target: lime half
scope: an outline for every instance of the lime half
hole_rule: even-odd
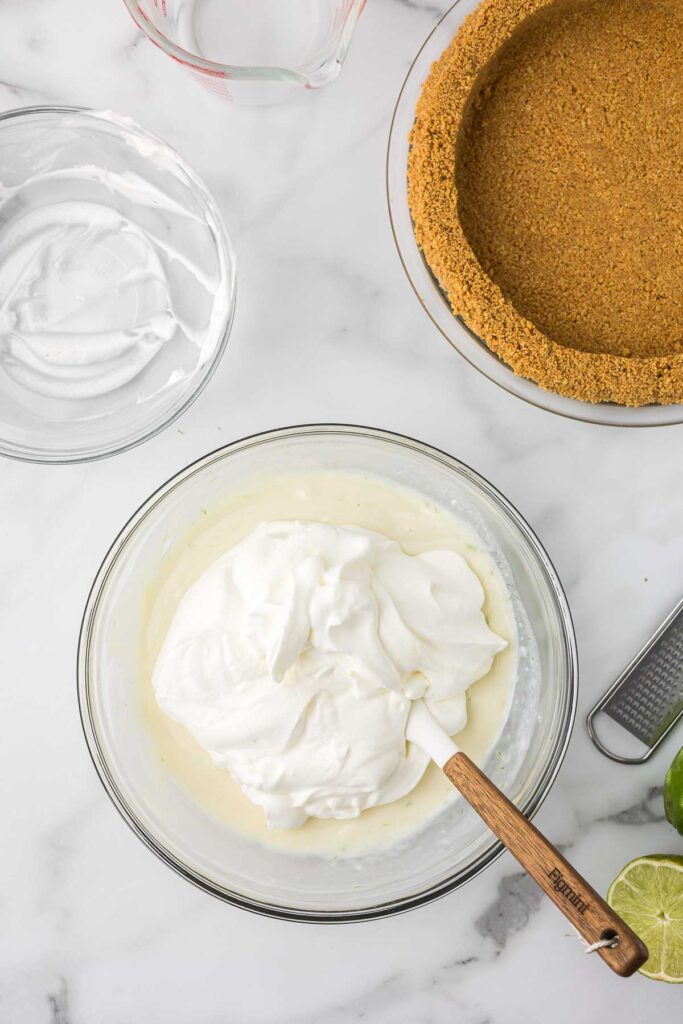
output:
[[[609,888],[607,902],[641,938],[649,949],[649,958],[639,971],[647,977],[672,983],[683,983],[683,856],[650,855],[635,859],[625,866]]]

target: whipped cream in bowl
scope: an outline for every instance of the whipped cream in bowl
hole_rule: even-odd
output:
[[[408,555],[395,540],[358,527],[311,522],[264,522],[205,571],[182,597],[155,665],[152,682],[159,708],[185,727],[218,766],[230,772],[250,801],[263,808],[270,828],[295,828],[310,818],[354,819],[367,809],[403,798],[417,786],[429,762],[426,752],[405,740],[410,701],[423,699],[441,726],[453,736],[467,724],[466,689],[489,672],[495,657],[508,643],[490,629],[482,612],[485,590],[461,554],[448,550]],[[315,492],[315,478],[307,484]]]
[[[111,454],[151,436],[178,415],[199,392],[213,370],[226,343],[234,311],[234,258],[217,209],[198,177],[172,149],[127,119],[113,114],[67,108],[47,107],[12,111],[0,117],[0,449],[1,453],[39,461],[79,461]]]
[[[501,852],[495,840],[423,753],[406,740],[406,719],[413,700],[424,700],[447,731],[529,815],[539,806],[560,764],[571,728],[575,697],[575,648],[568,611],[551,565],[527,525],[492,487],[456,460],[420,444],[381,431],[325,426],[277,431],[230,445],[185,470],[149,499],[116,541],[96,579],[84,618],[79,655],[79,698],[86,737],[100,778],[125,819],[162,859],[203,888],[229,902],[278,916],[309,920],[353,920],[392,913],[434,898],[471,878]]]

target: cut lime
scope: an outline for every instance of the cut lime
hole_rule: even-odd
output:
[[[609,888],[607,902],[641,938],[649,949],[649,958],[639,971],[647,977],[672,983],[683,983],[683,856],[650,855],[635,859],[625,866]]]
[[[664,803],[666,816],[668,820],[679,833],[683,836],[683,746],[676,755],[667,772],[664,785]]]

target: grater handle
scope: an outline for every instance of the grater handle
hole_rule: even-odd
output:
[[[618,753],[607,748],[597,733],[594,720],[598,714],[604,712],[604,707],[613,691],[613,687],[604,696],[590,711],[586,719],[586,725],[589,736],[595,747],[605,756],[615,762],[623,764],[641,764],[645,762],[651,757],[655,750],[664,739],[669,730],[661,736],[657,742],[638,757],[629,757]]]
[[[626,764],[641,764],[646,762],[683,717],[683,598],[609,688],[591,709],[586,720],[587,729],[592,742],[601,753],[615,762]],[[607,715],[646,748],[641,756],[626,756],[608,748],[598,734],[595,719],[601,713]],[[609,710],[611,706],[629,699],[629,687],[631,695],[641,687],[646,690],[654,682],[659,683],[652,702],[657,715],[649,721],[645,720],[645,731],[641,730],[642,704],[637,705],[637,721],[634,728],[633,715],[616,715]],[[626,692],[622,699],[620,692],[625,686]]]
[[[458,752],[445,763],[443,771],[483,820],[537,883],[584,939],[617,974],[628,977],[646,962],[649,953],[644,943],[555,848],[475,765],[463,752]]]

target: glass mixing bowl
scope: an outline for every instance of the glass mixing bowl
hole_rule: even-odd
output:
[[[235,258],[218,209],[199,177],[168,144],[123,117],[76,108],[48,106],[19,109],[0,115],[0,453],[28,461],[58,463],[88,461],[125,450],[161,431],[191,404],[211,377],[227,344],[235,308]]]
[[[533,382],[519,376],[490,350],[452,311],[448,300],[424,259],[415,239],[407,197],[407,163],[409,151],[409,135],[413,124],[416,105],[423,85],[434,63],[448,46],[468,14],[478,6],[479,0],[457,0],[436,25],[413,61],[398,98],[390,129],[386,168],[387,193],[391,226],[400,258],[413,290],[430,318],[448,342],[472,365],[491,380],[512,394],[536,406],[570,418],[612,426],[657,426],[683,422],[683,405],[653,405],[634,408],[607,403],[593,404],[572,399],[545,390]]]
[[[238,441],[202,458],[173,477],[140,507],[113,543],[94,582],[84,614],[78,656],[78,696],[84,732],[94,765],[111,799],[130,827],[161,860],[205,891],[243,908],[286,919],[326,922],[377,918],[421,905],[451,891],[479,873],[502,852],[502,847],[463,800],[454,800],[425,827],[394,845],[352,857],[284,853],[247,839],[210,816],[160,764],[153,741],[140,717],[140,652],[144,639],[145,609],[164,560],[182,550],[191,529],[201,522],[202,510],[218,506],[257,478],[323,470],[360,472],[413,489],[466,520],[480,536],[517,598],[515,611],[519,636],[519,678],[509,717],[485,770],[529,817],[540,807],[561,764],[570,736],[576,706],[577,656],[571,619],[561,585],[544,550],[522,517],[488,482],[453,457],[412,439],[383,431],[353,426],[322,425],[286,428]]]

